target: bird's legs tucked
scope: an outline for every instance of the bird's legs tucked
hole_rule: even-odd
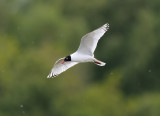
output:
[[[104,66],[106,63],[103,62],[96,59],[95,59],[92,61],[96,64],[100,66]]]
[[[95,60],[93,60],[95,64],[101,64],[101,63]]]

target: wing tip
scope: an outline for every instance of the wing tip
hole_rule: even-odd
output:
[[[49,78],[53,78],[59,75],[53,74],[52,72],[46,77]]]
[[[109,29],[109,23],[107,23],[102,26],[102,27],[105,32]]]

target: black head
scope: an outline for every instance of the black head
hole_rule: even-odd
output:
[[[71,61],[71,56],[69,55],[70,56],[66,56],[64,60],[66,62],[67,61]]]

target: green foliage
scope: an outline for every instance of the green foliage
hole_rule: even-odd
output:
[[[160,42],[159,38],[160,22],[159,24],[160,17],[159,13],[160,9],[160,1],[156,0],[148,1],[150,0],[124,0],[120,1],[116,0],[112,1],[108,0],[80,0],[39,0],[35,1],[27,0],[1,0],[0,3],[0,85],[0,116],[18,116],[22,115],[35,116],[117,116],[159,116],[160,98],[160,71],[160,63],[159,56]],[[93,64],[80,64],[70,69],[53,79],[47,79],[46,77],[54,63],[58,58],[66,56],[76,50],[79,45],[80,39],[83,35],[107,22],[110,24],[110,29],[102,38],[99,42],[95,56],[108,64],[104,67],[99,67]]]

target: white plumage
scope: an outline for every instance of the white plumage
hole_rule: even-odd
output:
[[[65,62],[63,65],[62,62],[64,59],[65,58],[59,58],[61,59],[57,60],[52,69],[50,75],[49,73],[48,78],[52,77],[56,77],[57,76],[61,73],[65,71],[69,68],[77,64],[79,62]]]
[[[85,54],[84,53],[88,54],[92,54],[90,55],[94,54],[94,52],[96,48],[98,41],[104,34],[109,28],[109,24],[108,23],[99,28],[89,33],[82,37],[80,45],[77,51],[77,52],[81,53]]]
[[[100,66],[104,66],[105,64],[104,62],[100,61],[95,58],[94,57],[94,52],[96,48],[98,41],[104,34],[109,28],[109,24],[107,24],[109,23],[105,24],[99,28],[89,33],[82,37],[79,48],[78,49],[76,52],[66,57],[62,58],[61,58],[58,60],[57,60],[52,69],[50,73],[47,77],[48,78],[55,77],[61,73],[65,71],[69,68],[79,63],[84,62],[93,62],[98,65]]]

